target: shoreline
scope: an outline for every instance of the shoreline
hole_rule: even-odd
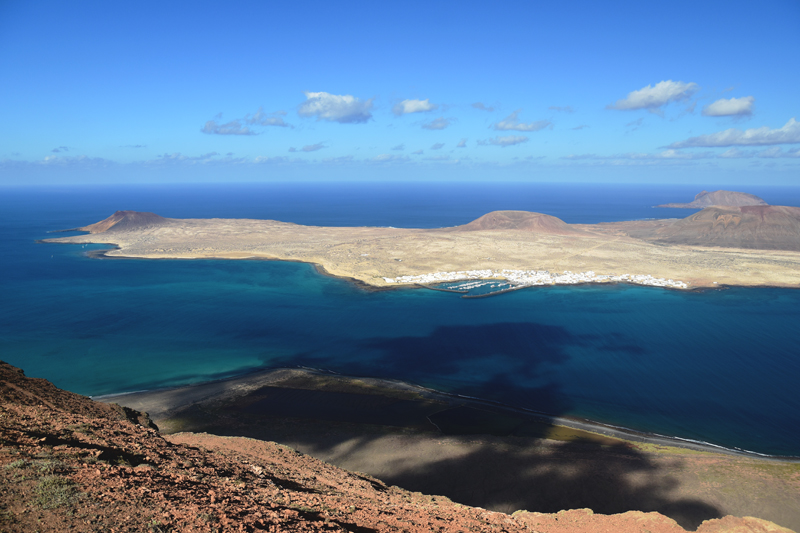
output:
[[[745,458],[784,464],[800,464],[800,456],[787,456],[773,455],[714,444],[709,442],[643,431],[578,417],[558,416],[480,398],[445,392],[397,379],[381,378],[341,374],[323,369],[303,367],[276,367],[264,369],[255,369],[230,377],[188,385],[93,396],[93,400],[109,403],[124,403],[125,399],[134,399],[138,402],[171,393],[182,392],[195,400],[184,403],[169,403],[153,416],[157,419],[168,413],[173,413],[202,402],[214,399],[214,393],[208,394],[213,389],[227,390],[229,385],[247,390],[259,384],[263,386],[277,386],[285,374],[301,374],[307,377],[335,378],[339,380],[368,383],[372,394],[386,396],[399,391],[415,393],[428,400],[445,402],[452,408],[456,405],[477,408],[492,408],[502,413],[518,415],[535,422],[589,433],[630,443],[637,443]]]
[[[63,242],[46,239],[38,239],[34,242],[41,244],[59,244],[66,245],[99,244],[110,247],[108,249],[96,250],[85,252],[85,256],[94,259],[129,260],[158,260],[192,261],[215,260],[243,260],[300,263],[311,265],[320,275],[331,278],[343,280],[367,292],[379,292],[406,289],[425,289],[446,292],[457,292],[432,287],[428,284],[418,283],[397,283],[390,285],[374,285],[351,276],[339,275],[329,272],[322,264],[298,259],[290,259],[259,257],[255,256],[245,257],[227,257],[223,256],[195,257],[156,257],[121,255],[111,256],[107,252],[124,249],[119,245],[114,243],[87,242],[85,243]],[[578,286],[609,286],[622,285],[634,287],[648,287],[686,293],[701,293],[726,290],[738,288],[800,290],[800,286],[790,285],[760,284],[756,285],[725,283],[714,285],[696,285],[685,288],[680,288],[665,286],[653,286],[644,284],[621,281],[603,281],[599,282],[588,282],[557,284],[533,285],[525,285],[486,295],[471,296],[464,299],[477,299],[503,294],[521,289]],[[482,281],[497,281],[497,278],[481,278]],[[447,280],[440,283],[452,283]]]

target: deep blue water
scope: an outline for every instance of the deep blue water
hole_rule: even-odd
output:
[[[321,276],[308,264],[258,261],[174,261],[90,259],[84,255],[91,247],[34,243],[50,230],[74,227],[100,220],[118,209],[150,210],[169,217],[240,217],[269,218],[308,224],[428,227],[459,225],[495,209],[524,209],[552,214],[572,223],[690,215],[692,211],[651,208],[658,203],[690,200],[698,190],[688,187],[650,186],[646,187],[495,184],[275,185],[44,189],[0,190],[0,358],[69,390],[94,395],[199,382],[264,367],[305,365],[344,373],[400,379],[451,392],[477,396],[554,414],[579,416],[638,429],[772,454],[800,455],[800,291],[781,289],[740,289],[689,293],[626,285],[536,288],[487,299],[462,300],[456,294],[410,289],[369,293],[344,281]],[[800,188],[747,188],[773,204],[800,205]]]

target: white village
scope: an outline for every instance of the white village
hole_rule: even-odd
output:
[[[577,272],[566,271],[559,273],[531,270],[495,270],[485,269],[478,270],[439,272],[417,275],[409,275],[392,278],[384,277],[384,282],[392,284],[431,284],[475,280],[479,283],[475,285],[460,285],[458,289],[468,289],[478,285],[485,280],[505,280],[511,285],[511,289],[533,286],[556,285],[569,285],[589,283],[627,283],[677,289],[688,289],[687,283],[670,279],[656,278],[650,275],[615,274],[599,275],[593,271]]]

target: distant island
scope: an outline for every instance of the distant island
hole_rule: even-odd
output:
[[[739,201],[748,196],[762,203],[754,205],[712,205],[684,219],[666,219],[594,224],[570,224],[547,214],[519,211],[493,211],[463,226],[429,229],[370,227],[315,227],[269,220],[235,219],[169,219],[153,213],[119,211],[102,221],[79,228],[89,234],[48,239],[43,242],[64,243],[107,243],[117,247],[102,254],[109,257],[198,259],[205,258],[289,260],[315,264],[323,273],[356,280],[372,287],[478,279],[506,280],[513,288],[534,285],[622,282],[683,289],[727,285],[800,287],[800,207],[770,206],[755,196],[727,191],[699,194],[694,202]]]
[[[700,209],[711,206],[727,206],[734,207],[764,205],[769,205],[765,201],[757,196],[747,193],[731,191],[721,190],[710,192],[704,190],[697,194],[692,202],[688,203],[669,203],[656,206],[656,207]]]

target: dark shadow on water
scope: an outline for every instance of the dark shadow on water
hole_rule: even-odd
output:
[[[494,404],[475,402],[453,397],[409,398],[375,390],[336,388],[320,387],[317,380],[313,386],[267,386],[225,403],[196,406],[176,414],[184,429],[283,442],[329,462],[368,473],[404,489],[447,496],[456,502],[506,512],[522,509],[540,512],[556,512],[563,509],[588,508],[605,515],[633,510],[658,511],[678,521],[684,528],[695,529],[702,521],[722,516],[718,508],[702,501],[671,496],[678,483],[666,466],[623,444],[589,435],[585,437],[573,435],[566,440],[542,440],[561,431],[545,419]],[[336,369],[346,374],[421,381],[430,376],[454,384],[457,393],[484,398],[501,399],[503,403],[559,415],[569,411],[572,403],[557,384],[547,380],[546,366],[567,362],[570,347],[590,344],[636,356],[647,353],[622,335],[578,336],[561,327],[529,323],[504,323],[491,325],[439,327],[426,337],[375,338],[364,341],[358,348],[366,354],[363,360],[348,361],[346,367],[338,367],[333,357],[312,352],[286,359],[285,364]],[[407,443],[394,448],[385,437],[394,435],[401,439],[414,435],[426,446],[419,456],[408,458]],[[466,452],[452,455],[440,441],[445,436]],[[458,381],[467,371],[480,373],[477,379]]]
[[[557,415],[564,413],[571,407],[571,402],[555,385],[546,381],[544,367],[560,365],[568,361],[570,348],[589,348],[634,357],[646,355],[648,350],[626,335],[614,332],[602,335],[576,335],[564,327],[530,322],[506,322],[495,324],[440,326],[426,336],[378,337],[364,340],[353,346],[340,346],[328,353],[312,352],[298,354],[271,361],[274,366],[301,366],[333,370],[342,374],[396,379],[429,386],[452,393],[477,397]]]
[[[331,393],[324,391],[266,387],[223,407],[191,409],[177,415],[185,431],[203,431],[222,435],[247,437],[286,443],[300,451],[351,470],[367,472],[385,482],[411,491],[448,496],[454,502],[510,513],[521,509],[538,512],[557,512],[564,509],[591,508],[595,513],[612,514],[634,510],[657,511],[675,520],[686,529],[696,529],[702,521],[723,516],[717,507],[701,500],[673,496],[679,484],[671,471],[680,465],[679,459],[671,463],[657,462],[625,444],[578,437],[570,441],[542,440],[559,429],[544,421],[494,406],[448,405],[422,401],[417,402],[370,394]]]
[[[518,509],[553,513],[564,509],[589,508],[600,514],[615,514],[632,510],[657,511],[672,518],[687,529],[696,529],[704,520],[721,517],[720,511],[712,505],[698,500],[670,498],[670,491],[675,488],[677,482],[643,455],[623,445],[602,448],[597,444],[584,439],[561,443],[545,453],[531,453],[523,447],[507,446],[484,447],[466,456],[445,460],[385,477],[384,481],[410,489],[445,495],[460,503],[511,512]]]

